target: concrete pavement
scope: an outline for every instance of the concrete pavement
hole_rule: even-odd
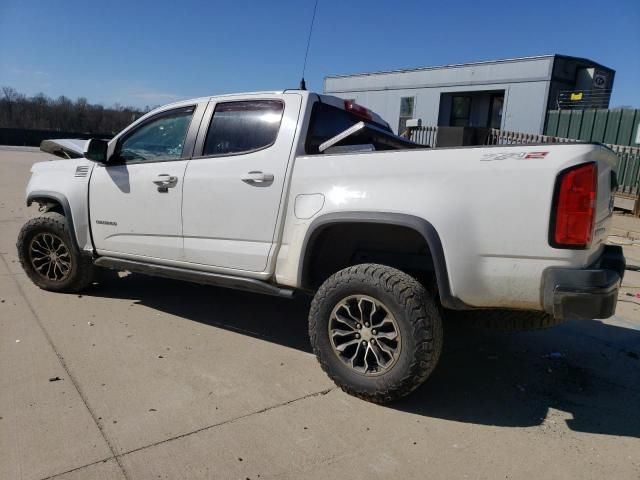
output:
[[[638,479],[640,475],[640,304],[640,272],[628,272],[616,317],[603,321],[569,322],[548,331],[507,335],[469,333],[450,326],[446,329],[445,351],[433,376],[408,399],[385,408],[346,396],[325,377],[310,351],[306,331],[307,299],[287,300],[142,276],[101,272],[94,286],[80,295],[53,294],[34,287],[17,264],[15,242],[19,228],[35,211],[24,206],[24,191],[31,162],[50,158],[36,151],[0,150],[0,456],[1,479],[316,478],[594,478]]]

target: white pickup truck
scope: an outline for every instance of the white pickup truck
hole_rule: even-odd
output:
[[[605,318],[613,315],[625,263],[620,248],[605,245],[611,221],[616,155],[599,144],[525,145],[430,149],[394,135],[379,115],[348,101],[303,90],[204,97],[167,105],[148,113],[110,140],[88,140],[83,154],[73,154],[73,142],[43,142],[50,151],[60,150],[75,158],[34,164],[27,190],[27,204],[38,203],[43,213],[23,226],[17,245],[24,270],[37,286],[47,290],[72,293],[90,285],[97,266],[288,297],[299,291],[314,295],[309,316],[311,344],[324,370],[345,391],[374,402],[387,402],[408,394],[427,378],[438,362],[443,340],[442,321],[455,321],[462,314],[511,328],[541,328],[569,318]]]

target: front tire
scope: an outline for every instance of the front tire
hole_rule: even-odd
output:
[[[94,267],[90,258],[79,251],[72,239],[65,217],[57,212],[46,212],[40,216],[29,220],[22,228],[19,234],[17,245],[19,259],[25,272],[35,285],[45,290],[60,292],[77,292],[85,288],[92,283]]]
[[[332,380],[347,393],[375,403],[387,403],[408,395],[427,379],[435,367],[441,353],[443,337],[441,316],[435,299],[417,280],[403,272],[390,267],[374,264],[361,264],[341,270],[325,281],[314,297],[309,314],[309,331],[312,347],[323,369]]]

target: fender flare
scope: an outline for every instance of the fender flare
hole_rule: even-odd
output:
[[[29,206],[34,202],[38,202],[41,200],[49,200],[57,203],[61,205],[71,233],[71,238],[74,248],[78,251],[82,251],[79,247],[76,230],[74,224],[72,213],[68,199],[62,193],[51,191],[37,190],[39,191],[33,191],[28,194],[26,201],[26,205]]]
[[[357,223],[368,223],[400,226],[409,228],[420,234],[425,240],[431,252],[441,304],[446,308],[459,310],[472,308],[452,295],[442,243],[436,230],[431,223],[424,219],[413,215],[400,213],[384,212],[351,211],[324,214],[314,219],[308,228],[302,245],[301,258],[298,268],[298,285],[302,287],[305,274],[308,270],[314,243],[320,233],[328,227],[336,224]]]

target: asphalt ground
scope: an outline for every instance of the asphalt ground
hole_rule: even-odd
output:
[[[326,378],[312,354],[305,329],[309,299],[288,300],[149,277],[101,272],[95,285],[80,295],[53,294],[36,288],[24,274],[17,260],[15,244],[20,226],[38,211],[23,204],[31,163],[52,158],[32,149],[0,149],[0,479],[248,479],[285,478],[289,479],[464,478],[477,479],[518,478],[640,479],[640,304],[640,272],[627,272],[616,315],[612,319],[569,322],[550,330],[509,335],[472,332],[454,325],[446,325],[444,354],[433,376],[409,398],[389,406],[372,405],[344,394]]]

